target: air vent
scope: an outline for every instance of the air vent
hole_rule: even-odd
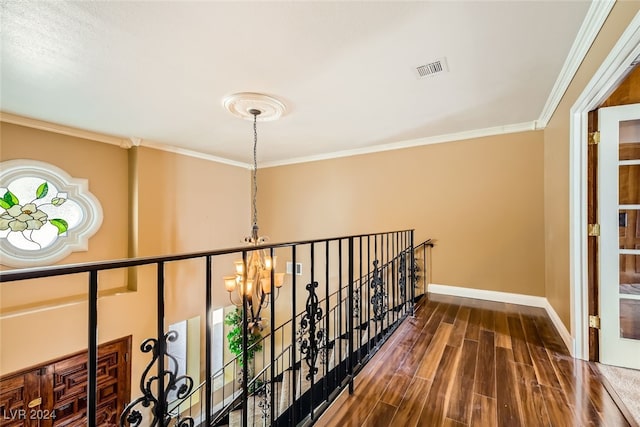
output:
[[[416,67],[415,72],[417,77],[421,79],[421,78],[430,77],[444,73],[448,71],[448,66],[445,58],[444,57],[420,66]]]

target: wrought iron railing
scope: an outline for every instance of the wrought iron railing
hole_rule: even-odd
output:
[[[0,282],[6,282],[84,273],[88,275],[88,346],[87,415],[88,425],[97,425],[97,379],[98,273],[107,270],[155,265],[156,311],[156,336],[143,341],[139,351],[149,354],[150,360],[140,379],[136,397],[123,411],[119,420],[120,425],[147,425],[212,426],[222,424],[253,426],[305,425],[313,423],[344,387],[353,392],[353,377],[375,353],[405,317],[412,314],[415,300],[426,291],[429,240],[414,247],[413,230],[399,231],[230,249],[179,255],[0,272]],[[261,348],[250,365],[248,357],[252,350],[244,338],[241,357],[248,363],[240,364],[238,358],[227,361],[221,369],[214,372],[212,364],[212,328],[210,320],[213,308],[225,305],[225,301],[213,301],[213,287],[226,269],[229,255],[241,256],[244,260],[253,250],[264,250],[292,264],[292,274],[277,298],[272,298],[264,320],[270,325],[256,345]],[[204,380],[197,386],[191,377],[177,372],[178,361],[167,352],[168,343],[176,338],[176,331],[169,331],[165,319],[166,265],[197,259],[204,259],[202,288],[206,318]],[[245,298],[242,320],[243,337],[248,335],[250,302]],[[306,273],[298,276],[296,265],[300,262],[309,267]],[[242,380],[226,381],[230,371]],[[214,388],[216,380],[223,385]],[[173,400],[169,402],[168,396],[171,391]]]

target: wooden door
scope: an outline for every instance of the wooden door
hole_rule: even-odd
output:
[[[45,392],[44,403],[41,382],[41,378],[47,374],[46,368],[35,368],[19,374],[11,376],[0,381],[0,425],[10,427],[23,427],[50,426],[52,422],[46,422],[44,415],[38,419],[38,411],[42,410],[43,404],[47,404]]]
[[[0,427],[65,427],[86,426],[87,390],[87,375],[88,357],[86,351],[42,364],[19,373],[11,374],[0,379]],[[100,426],[117,426],[119,415],[130,398],[130,361],[131,337],[126,337],[119,340],[101,345],[98,350],[97,392],[98,400],[97,423]]]

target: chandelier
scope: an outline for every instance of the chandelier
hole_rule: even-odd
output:
[[[242,259],[234,262],[235,274],[224,277],[225,288],[229,295],[230,300],[236,307],[248,307],[247,313],[250,327],[262,328],[261,310],[269,305],[275,289],[277,298],[277,293],[284,283],[284,273],[276,273],[276,256],[271,257],[267,250],[257,248],[244,254]],[[253,121],[253,158],[251,199],[252,217],[251,234],[243,240],[250,245],[256,247],[266,242],[266,238],[259,236],[257,201],[258,186],[257,181],[257,126],[258,116],[262,121],[278,119],[284,111],[284,104],[274,98],[264,95],[252,93],[239,93],[225,99],[224,105],[232,114],[244,119],[249,119]]]

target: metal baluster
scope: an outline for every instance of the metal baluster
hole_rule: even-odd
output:
[[[340,367],[342,364],[342,344],[338,343],[338,339],[342,336],[342,303],[343,305],[342,293],[343,281],[342,283],[343,267],[342,251],[343,239],[339,240],[338,253],[339,260],[338,287],[338,325],[335,344],[338,346],[338,358],[333,357],[336,361],[336,367]],[[341,382],[340,380],[335,383]],[[337,371],[340,369],[336,369],[336,373]]]
[[[380,265],[380,260],[378,252],[378,234],[377,234],[375,235],[374,236],[374,260],[378,262],[378,265]],[[374,315],[376,315],[374,325],[375,331],[374,342],[374,346],[377,342],[376,338],[378,334],[378,325],[377,312],[376,314],[374,310]],[[376,278],[375,273],[376,275],[375,269],[374,271],[371,275],[371,277]],[[369,265],[369,268],[371,268],[371,265]]]
[[[400,312],[401,310],[401,305],[399,302],[401,298],[399,283],[399,276],[398,272],[399,258],[395,248],[395,233],[388,236],[388,243],[390,270],[391,284],[394,294],[393,308],[389,325],[394,325],[401,316]]]
[[[391,246],[393,264],[392,271],[392,280],[394,284],[394,288],[396,288],[400,285],[399,280],[400,275],[399,270],[399,257],[397,243],[397,233],[394,233],[392,237]],[[403,313],[403,305],[400,305],[400,290],[398,290],[395,297],[398,300],[394,300],[394,307],[392,315],[393,325],[400,318]],[[396,307],[400,307],[401,308],[396,311]]]
[[[242,297],[243,304],[242,323],[242,329],[243,333],[242,338],[242,370],[243,374],[242,389],[242,427],[248,426],[248,411],[249,407],[248,402],[248,385],[249,379],[248,362],[248,313],[251,308],[249,301],[250,296],[246,296],[243,288]],[[242,277],[245,289],[247,285],[247,251],[242,251],[242,260],[245,267],[243,270],[243,279]]]
[[[360,327],[362,324],[362,318],[363,314],[362,303],[363,299],[362,290],[363,266],[363,237],[359,235],[359,277],[358,287],[359,299],[359,305],[358,310],[359,314],[358,318],[359,324]],[[359,364],[361,360],[360,345],[361,337],[359,332],[358,336],[357,347],[357,360]]]
[[[98,270],[90,270],[89,275],[88,312],[88,365],[87,406],[87,418],[89,425],[96,425],[97,405],[97,371],[98,345],[97,341],[98,325],[97,309],[98,293]]]
[[[414,244],[414,231],[410,229],[409,234],[410,245],[409,252],[411,257],[410,261],[411,269],[413,272],[415,267]],[[411,299],[412,302],[411,307],[411,316],[415,318],[415,276],[412,274],[410,279]]]
[[[323,383],[323,399],[328,401],[328,384],[329,362],[330,355],[329,354],[330,328],[330,289],[329,282],[330,276],[329,272],[330,264],[330,254],[329,241],[325,241],[325,246],[325,308],[325,330],[324,355],[325,373]]]
[[[389,234],[385,233],[382,237],[382,241],[387,243],[382,247],[383,253],[383,257],[384,261],[383,265],[385,265],[385,271],[384,275],[386,284],[385,286],[386,290],[386,297],[388,302],[389,294],[389,286],[392,290],[392,299],[391,304],[387,303],[387,307],[385,317],[381,326],[382,331],[384,331],[384,321],[385,319],[389,325],[390,321],[389,317],[393,318],[393,315],[390,316],[389,309],[393,309],[393,300],[395,296],[395,288],[393,282],[389,283],[389,271],[393,269],[390,265],[391,261],[391,257],[389,255]],[[386,252],[384,251],[386,246]]]
[[[270,397],[270,416],[271,426],[275,423],[275,394],[276,389],[274,381],[275,375],[275,308],[276,299],[273,293],[278,291],[275,285],[275,266],[273,263],[270,275],[271,285],[271,293],[269,297],[270,301],[270,323],[271,327],[270,354]],[[274,249],[270,248],[270,254],[271,260],[274,260]]]
[[[319,349],[319,344],[316,340],[315,317],[315,309],[310,320],[309,331],[310,343],[312,343],[312,348],[309,350],[316,353],[311,356],[312,365],[310,369],[310,417],[312,421],[314,418],[314,393],[315,377],[314,373]],[[310,251],[311,263],[311,275],[310,286],[313,286],[315,282],[315,243],[311,243]],[[302,362],[301,364],[301,375],[302,373]],[[315,350],[313,347],[315,342]]]
[[[349,261],[348,270],[348,313],[353,314],[353,297],[354,275],[354,267],[353,263],[354,253],[354,246],[353,237],[349,237],[348,250]],[[353,370],[354,366],[353,361],[353,356],[354,352],[353,345],[353,318],[349,318],[348,329],[349,353],[348,371],[349,379],[349,394],[353,394]]]
[[[291,402],[292,402],[290,414],[291,425],[293,426],[297,425],[296,396],[296,377],[295,373],[296,359],[296,298],[296,251],[297,247],[293,244],[292,249],[292,264],[293,268],[292,287],[292,341],[291,348],[292,354],[291,361],[291,389],[292,397]]]
[[[371,275],[367,273],[366,285],[366,289],[367,297],[366,296],[367,305],[366,303],[367,309],[367,349],[370,350],[371,334],[371,303],[370,305],[371,297],[371,289],[370,285],[371,281]],[[370,236],[367,236],[367,266],[369,270],[371,263],[371,247]]]
[[[158,403],[156,416],[160,423],[164,424],[165,417],[167,412],[166,407],[165,380],[165,365],[166,343],[164,336],[164,289],[165,285],[164,280],[164,263],[160,261],[157,265],[157,326],[158,348]]]
[[[207,427],[211,425],[211,420],[212,378],[212,362],[211,358],[212,348],[212,328],[211,324],[212,318],[212,260],[211,256],[206,256],[206,274],[205,285],[206,323],[205,352],[206,356],[205,365],[205,412],[206,410],[205,417]]]

